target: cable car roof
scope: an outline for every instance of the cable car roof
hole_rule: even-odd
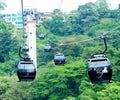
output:
[[[24,62],[20,62],[20,64],[33,64],[33,62],[26,62],[22,61]]]
[[[57,55],[55,56],[63,56],[65,55],[59,52],[55,54]]]
[[[103,57],[101,58],[105,57],[103,58],[107,57],[103,54],[95,54],[90,58],[98,58]]]

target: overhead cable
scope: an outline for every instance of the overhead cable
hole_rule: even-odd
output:
[[[83,40],[78,41],[69,43],[55,43],[49,39],[48,41],[53,44],[60,46],[69,45],[79,43],[86,42],[98,39],[105,36],[118,29],[119,27],[120,29],[120,25],[111,30],[103,33],[104,34],[91,38],[90,38]]]
[[[63,2],[63,0],[61,0],[61,1],[57,7],[58,10],[59,8]]]

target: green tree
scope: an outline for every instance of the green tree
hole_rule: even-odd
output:
[[[1,43],[0,48],[0,62],[1,66],[0,73],[2,75],[10,74],[8,73],[14,72],[13,67],[13,65],[16,59],[17,61],[18,57],[19,56],[15,56],[18,55],[18,44],[17,46],[18,42],[17,40],[14,36],[14,26],[9,24],[6,24],[4,20],[2,19],[0,19],[0,28],[1,26],[0,33],[0,45]]]
[[[1,11],[4,10],[7,5],[6,5],[4,0],[0,0],[0,13],[1,15]]]
[[[82,25],[80,23],[80,19],[77,12],[73,13],[69,13],[71,14],[66,17],[65,26],[65,30],[64,34],[67,35],[71,35],[75,34],[78,35],[83,34],[84,30],[83,32]]]
[[[97,6],[93,3],[87,3],[84,5],[79,6],[78,11],[80,23],[78,24],[81,24],[84,28],[84,30],[87,30],[87,28],[91,28],[90,27],[99,23],[99,14],[97,8]]]
[[[34,90],[34,92],[33,90],[35,96],[34,99],[43,100],[60,100],[70,96],[73,96],[74,97],[79,95],[79,88],[81,80],[84,79],[85,73],[85,66],[83,62],[75,62],[77,63],[70,64],[64,67],[65,66],[57,67],[56,67],[48,71],[41,77],[39,79],[36,86],[37,86]]]
[[[62,13],[59,9],[55,9],[53,13],[55,14],[53,15],[52,20],[45,21],[44,24],[45,28],[48,28],[53,34],[58,35],[64,35],[64,25],[65,27],[64,22],[64,18]],[[56,14],[57,14],[57,15],[56,16]]]
[[[119,88],[120,83],[119,82],[117,83],[118,82],[110,84],[105,88],[107,89],[97,92],[98,98],[98,100],[104,100],[102,99],[107,100],[119,100],[120,98],[120,86]]]
[[[97,5],[98,9],[100,9],[105,10],[109,8],[109,6],[106,0],[97,0],[95,4]]]
[[[100,18],[108,17],[110,13],[109,6],[106,0],[97,0],[95,4],[96,4],[98,11],[100,15]]]
[[[99,14],[97,10],[97,6],[93,3],[87,3],[84,5],[82,5],[78,7],[78,13],[81,20],[86,19],[87,16],[93,16],[98,17],[99,15]]]

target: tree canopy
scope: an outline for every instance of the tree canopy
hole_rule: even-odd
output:
[[[77,10],[71,11],[70,14],[66,15],[63,14],[60,9],[56,9],[53,11],[52,20],[44,20],[41,26],[37,28],[37,58],[38,64],[37,75],[35,80],[31,82],[17,82],[18,79],[16,73],[16,68],[13,67],[15,61],[19,60],[18,51],[20,44],[21,38],[23,33],[20,31],[14,31],[14,26],[10,24],[6,24],[4,20],[0,19],[0,62],[0,83],[1,81],[0,88],[0,99],[3,100],[44,100],[119,100],[120,98],[120,67],[120,44],[119,46],[120,40],[120,13],[118,13],[120,10],[119,8],[115,10],[110,10],[105,0],[102,0],[95,3],[88,3],[84,5],[80,5]],[[113,69],[112,78],[113,83],[107,84],[106,83],[100,84],[91,84],[91,83],[88,77],[87,70],[87,63],[88,59],[91,55],[104,50],[104,46],[103,41],[99,36],[100,36],[107,32],[107,40],[108,48],[106,54],[110,61],[112,65],[112,71]],[[63,66],[59,66],[55,65],[53,59],[54,59],[54,55],[57,51],[64,53],[66,60],[66,64]],[[48,43],[51,45],[52,49],[49,53],[44,51],[44,46]],[[46,36],[44,40],[40,40],[38,36],[42,31]],[[3,63],[2,58],[5,58]],[[96,40],[94,37],[98,37]]]
[[[7,5],[6,4],[4,0],[0,0],[0,10],[4,10]]]

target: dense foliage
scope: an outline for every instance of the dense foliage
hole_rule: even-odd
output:
[[[53,16],[52,20],[45,20],[41,26],[37,30],[37,54],[38,66],[37,75],[35,81],[31,82],[17,82],[16,68],[13,68],[14,62],[19,59],[18,54],[18,49],[20,45],[18,45],[19,41],[22,42],[21,38],[22,36],[22,32],[14,31],[14,27],[5,23],[1,18],[0,21],[0,45],[1,43],[0,50],[0,76],[1,74],[0,81],[0,99],[3,100],[119,100],[120,98],[120,67],[119,69],[120,63],[120,44],[119,46],[120,40],[120,12],[120,7],[115,10],[110,10],[105,0],[102,0],[95,3],[88,3],[84,5],[80,5],[76,11],[71,11],[70,14],[65,16],[59,9],[54,9],[54,14],[59,14],[59,16]],[[106,32],[108,32],[107,36],[108,49],[106,53],[107,57],[111,60],[113,72],[112,79],[113,83],[107,84],[94,84],[96,85],[91,84],[87,76],[87,60],[93,53],[101,52],[104,48],[103,40],[101,39],[85,41],[94,37],[99,36]],[[66,58],[66,64],[63,66],[56,66],[53,61],[54,54],[58,51],[64,53]],[[43,50],[45,44],[49,43],[52,47],[52,51],[48,53]],[[39,35],[42,31],[46,36],[44,40],[39,40]],[[4,61],[2,60],[4,57]],[[12,74],[9,73],[12,72]]]
[[[6,9],[4,8],[8,5],[6,5],[4,0],[0,0],[0,11]]]

